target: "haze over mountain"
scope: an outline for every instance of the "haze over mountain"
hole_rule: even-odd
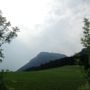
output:
[[[2,63],[0,63],[0,70],[2,69],[6,70],[7,69],[14,71],[15,71],[27,63],[31,59],[37,55],[38,53],[43,51],[47,52],[51,52],[64,53],[64,54],[69,56],[73,55],[78,52],[83,48],[81,44],[80,38],[82,37],[83,18],[86,17],[90,19],[90,0],[1,0],[0,5],[0,9],[3,13],[3,16],[7,18],[7,20],[11,22],[12,26],[18,26],[20,30],[20,31],[17,38],[10,43],[12,44],[6,45],[4,47],[4,53],[5,57]]]
[[[25,65],[18,70],[18,71],[22,71],[28,68],[42,65],[43,64],[47,63],[54,60],[59,59],[66,57],[66,55],[62,54],[54,53],[44,52],[40,52],[37,56],[32,59]]]

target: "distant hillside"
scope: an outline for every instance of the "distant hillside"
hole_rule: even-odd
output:
[[[25,65],[18,70],[19,71],[24,71],[30,68],[39,66],[43,64],[47,63],[51,61],[53,61],[57,59],[60,59],[68,56],[64,55],[64,54],[53,53],[45,52],[40,52],[36,57],[31,60],[30,61],[30,62]]]
[[[39,65],[41,66],[37,66],[31,67],[26,69],[25,71],[33,71],[46,69],[59,67],[67,65],[75,65],[76,63],[76,61],[75,56],[70,56],[72,57],[66,57],[59,59],[55,59],[54,61],[50,61],[47,63]]]

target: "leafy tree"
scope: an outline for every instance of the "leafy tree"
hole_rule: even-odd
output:
[[[2,46],[6,43],[10,43],[12,39],[16,37],[17,35],[18,30],[19,31],[18,27],[12,27],[10,22],[9,21],[8,22],[6,18],[2,16],[2,12],[0,10],[0,61],[1,63],[4,58],[3,50]],[[1,74],[0,77],[0,90],[5,90],[5,86],[3,78],[5,77],[3,77],[3,73],[4,72],[0,73]]]
[[[81,42],[85,49],[83,51],[83,56],[81,60],[80,60],[82,63],[84,67],[85,72],[87,76],[89,82],[90,84],[90,21],[86,18],[84,18],[84,24],[83,31],[84,29],[83,33],[83,37],[81,38]]]
[[[16,37],[17,35],[17,31],[19,30],[18,27],[12,27],[10,22],[6,20],[6,18],[2,16],[2,12],[0,15],[0,60],[1,62],[4,57],[2,46],[2,45],[6,43],[10,43],[12,39]]]
[[[83,34],[84,32],[83,38],[81,38],[82,43],[84,47],[89,49],[90,47],[90,21],[86,18],[84,18],[84,25],[83,30],[84,28]]]

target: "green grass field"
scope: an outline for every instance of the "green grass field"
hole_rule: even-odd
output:
[[[78,66],[66,66],[62,67],[53,69],[44,70],[40,71],[26,72],[15,72],[7,73],[5,74],[5,78],[7,82],[7,86],[11,89],[9,90],[78,90],[79,87],[85,83],[85,78],[84,80],[83,74]]]

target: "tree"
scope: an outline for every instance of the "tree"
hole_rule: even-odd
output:
[[[90,21],[86,18],[84,18],[84,25],[83,30],[84,28],[83,34],[84,32],[83,38],[81,38],[81,42],[82,40],[81,44],[82,43],[84,47],[89,49],[90,47]]]
[[[2,16],[2,12],[0,10],[0,61],[1,63],[4,58],[3,50],[2,46],[6,43],[10,43],[14,37],[15,38],[17,35],[18,30],[19,31],[18,27],[12,27],[10,22],[9,21],[8,22],[6,18]],[[1,74],[0,77],[0,90],[6,90],[4,81],[3,77],[4,79],[3,74],[3,73],[4,72],[0,73]]]
[[[10,43],[12,39],[16,37],[17,35],[17,31],[19,31],[18,27],[12,27],[10,22],[6,20],[6,18],[2,16],[2,13],[0,13],[0,60],[1,62],[4,57],[2,46],[2,45],[6,43]]]
[[[83,57],[79,60],[81,61],[83,66],[84,66],[84,69],[88,79],[88,80],[90,84],[90,21],[86,18],[84,18],[84,24],[83,31],[84,29],[83,33],[83,37],[81,38],[81,42],[85,49],[83,51],[83,55],[82,53]]]

